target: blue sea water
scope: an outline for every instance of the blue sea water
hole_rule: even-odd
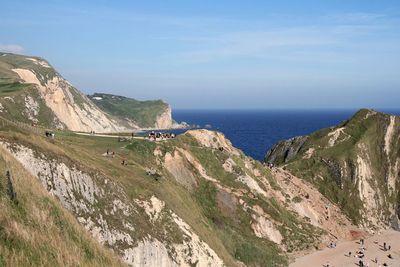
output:
[[[276,142],[296,136],[301,135],[309,134],[319,129],[333,126],[351,117],[357,110],[206,110],[174,110],[173,115],[174,119],[179,122],[184,121],[191,125],[198,125],[203,129],[207,124],[211,125],[211,130],[216,130],[222,132],[230,139],[234,146],[243,150],[245,154],[259,160],[263,159],[265,154]],[[385,111],[393,114],[400,115],[400,110],[387,110]]]

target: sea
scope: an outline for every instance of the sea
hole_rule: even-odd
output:
[[[205,128],[222,132],[232,143],[236,147],[240,149],[247,155],[258,160],[262,160],[269,149],[277,142],[296,136],[309,134],[319,129],[333,126],[351,117],[358,110],[173,110],[173,118],[178,122],[185,122],[198,128]],[[400,109],[392,109],[390,110],[378,110],[392,114],[400,115]],[[178,130],[174,132],[178,134],[183,130]]]

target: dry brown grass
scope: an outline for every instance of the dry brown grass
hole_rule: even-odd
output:
[[[0,266],[117,266],[124,265],[111,252],[103,248],[88,235],[81,227],[70,213],[61,207],[57,200],[48,194],[37,179],[32,176],[4,150],[0,148],[0,169],[1,181],[3,186],[0,192]],[[5,191],[5,181],[4,174],[6,169],[11,170],[14,180],[14,186],[17,193],[18,204],[12,203],[8,198]]]

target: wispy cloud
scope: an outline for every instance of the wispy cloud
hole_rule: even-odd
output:
[[[399,42],[398,36],[392,35],[393,29],[398,27],[398,23],[390,19],[388,15],[369,13],[345,13],[325,16],[312,26],[306,24],[302,25],[271,28],[261,31],[255,31],[251,29],[244,31],[232,31],[218,34],[192,37],[188,36],[180,38],[179,41],[196,44],[196,49],[181,52],[174,55],[179,59],[187,63],[201,63],[236,58],[265,58],[277,60],[299,59],[303,55],[307,55],[303,60],[310,61],[321,59],[331,59],[336,62],[340,58],[348,60],[348,56],[354,54],[354,46],[367,47],[376,46],[376,40],[383,41]]]
[[[348,13],[334,14],[323,16],[322,18],[329,21],[337,23],[363,23],[376,21],[380,19],[383,19],[388,16],[384,14],[375,13],[359,12],[355,12],[353,13]]]
[[[21,53],[25,50],[24,49],[21,45],[13,44],[1,44],[0,42],[0,50],[1,52],[14,53]]]

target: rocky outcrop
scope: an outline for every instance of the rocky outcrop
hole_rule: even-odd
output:
[[[95,93],[95,94],[88,96],[99,108],[123,124],[128,124],[137,128],[148,129],[161,129],[180,128],[186,125],[175,123],[172,118],[171,106],[161,100],[141,101],[131,98],[116,95],[100,93]]]
[[[273,146],[266,154],[265,158],[265,162],[272,163],[276,164],[285,163],[291,160],[296,156],[307,140],[309,138],[306,136],[299,136],[286,140],[282,141]]]
[[[72,212],[80,223],[102,244],[113,249],[129,265],[138,267],[149,266],[224,266],[223,262],[213,250],[177,215],[166,208],[164,202],[153,196],[148,200],[129,200],[122,188],[111,179],[95,171],[91,172],[81,171],[78,163],[71,162],[67,163],[50,155],[35,151],[26,146],[1,141],[1,146],[12,154],[31,174],[39,179],[48,192],[60,200],[63,206]],[[138,234],[140,223],[138,218],[145,219],[144,223],[154,228],[159,227],[159,221],[171,222],[175,227],[164,223],[162,234],[157,236],[150,233]],[[182,234],[182,242],[168,242],[164,237]],[[118,223],[115,223],[115,218],[118,218]],[[174,229],[174,233],[168,232]]]
[[[25,83],[35,85],[39,92],[41,97],[58,119],[61,122],[67,127],[65,128],[75,131],[83,131],[87,132],[91,131],[102,132],[115,132],[127,130],[113,121],[103,112],[94,105],[89,99],[74,88],[63,78],[56,73],[52,78],[42,77],[37,77],[40,75],[29,69],[16,68],[12,69],[20,78]]]
[[[107,94],[95,94],[89,97],[83,94],[66,80],[46,61],[40,58],[4,53],[0,53],[0,71],[4,77],[6,91],[0,98],[0,113],[8,119],[37,124],[47,127],[87,132],[93,131],[101,133],[112,132],[124,132],[147,128],[168,129],[172,127],[182,128],[188,125],[175,123],[172,119],[171,108],[168,104],[161,100],[147,101],[140,101],[125,97]],[[25,105],[24,117],[21,118],[21,110],[19,110],[21,104]]]
[[[267,153],[266,161],[284,165],[290,172],[313,183],[327,196],[339,204],[351,219],[355,223],[370,231],[374,231],[398,225],[397,207],[400,202],[398,193],[400,167],[399,162],[400,132],[399,117],[365,109],[358,112],[348,120],[335,127],[320,130],[306,137],[292,139],[278,143],[274,148]]]
[[[168,104],[168,106],[161,114],[157,116],[154,126],[154,128],[159,129],[168,129],[172,127],[173,126],[172,113],[171,108]]]

